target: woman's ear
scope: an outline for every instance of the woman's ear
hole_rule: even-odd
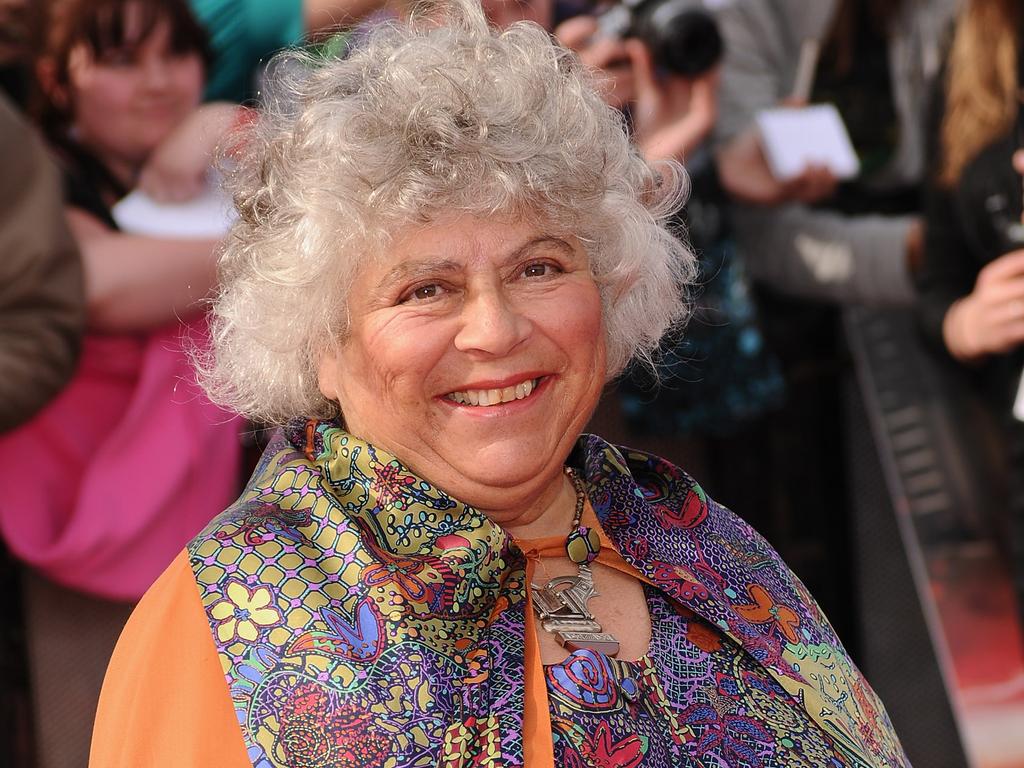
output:
[[[334,407],[334,418],[338,419],[344,428],[345,424],[341,401],[341,394],[339,385],[340,363],[340,356],[336,348],[321,353],[317,367],[317,378],[318,388],[321,393]]]
[[[317,363],[317,386],[323,396],[334,403],[338,403],[339,399],[338,387],[339,359],[338,350],[332,347],[321,352]]]

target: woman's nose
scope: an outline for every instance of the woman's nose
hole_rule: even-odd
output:
[[[455,345],[460,351],[482,353],[488,356],[500,357],[508,354],[529,335],[532,323],[509,299],[501,290],[490,290],[467,297],[462,307],[461,326],[455,338]]]
[[[149,56],[144,59],[142,63],[143,75],[143,81],[146,88],[152,90],[161,90],[167,87],[170,80],[170,63],[165,56]]]

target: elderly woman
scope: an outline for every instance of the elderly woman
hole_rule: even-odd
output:
[[[241,216],[223,256],[224,290],[216,305],[216,357],[207,374],[211,392],[244,414],[288,423],[268,449],[243,496],[188,547],[139,605],[117,648],[105,685],[93,745],[93,766],[667,766],[712,765],[901,766],[907,764],[887,717],[811,598],[764,540],[665,461],[581,434],[606,382],[632,358],[648,356],[665,330],[682,318],[693,256],[662,225],[681,198],[682,175],[670,164],[654,171],[630,145],[620,119],[599,97],[577,60],[531,23],[494,33],[470,0],[458,0],[427,19],[377,30],[346,60],[318,66],[292,85],[292,99],[255,125],[234,189]]]

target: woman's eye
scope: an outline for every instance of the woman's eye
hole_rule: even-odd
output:
[[[440,284],[428,284],[419,286],[406,293],[401,302],[418,301],[427,301],[438,297],[442,295],[444,291]]]
[[[525,277],[544,277],[555,273],[557,269],[554,265],[546,262],[538,262],[526,266],[521,274]]]

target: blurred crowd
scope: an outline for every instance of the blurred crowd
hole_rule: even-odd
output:
[[[610,388],[595,418],[595,430],[614,442],[646,448],[678,462],[716,497],[764,533],[817,597],[856,659],[858,638],[849,525],[851,491],[844,454],[843,388],[851,367],[840,318],[847,307],[900,308],[916,316],[921,342],[948,375],[963,380],[989,418],[1008,471],[997,522],[1008,561],[1022,563],[1024,496],[1016,471],[1024,397],[1024,274],[1022,68],[1023,3],[1013,0],[624,0],[595,6],[584,0],[483,0],[495,25],[536,21],[593,67],[609,105],[621,111],[639,149],[651,162],[682,162],[691,180],[690,198],[678,221],[701,259],[691,321],[661,351],[658,376],[632,369]],[[186,542],[237,495],[269,430],[217,410],[198,387],[190,360],[204,351],[204,303],[217,289],[216,258],[231,221],[216,190],[218,174],[229,173],[238,130],[286,98],[273,92],[273,52],[304,44],[320,56],[344,56],[365,28],[406,12],[400,0],[0,0],[0,503],[6,620],[0,639],[0,764],[85,766],[92,717],[105,664],[132,605]],[[819,104],[834,104],[857,162],[846,172],[828,155],[809,155],[787,170],[767,137],[766,114],[802,120]]]

